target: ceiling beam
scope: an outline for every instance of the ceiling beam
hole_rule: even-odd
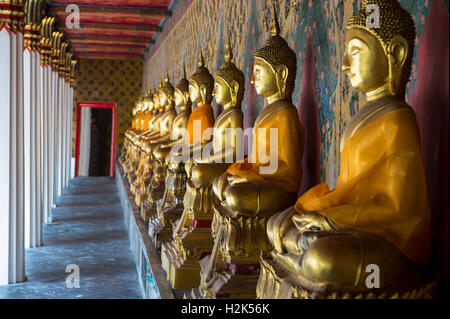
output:
[[[143,14],[158,14],[168,16],[172,16],[172,11],[167,9],[162,8],[140,7],[117,6],[101,5],[90,5],[80,4],[76,5],[81,9],[111,10],[114,11],[122,10],[131,11],[135,11],[139,12]],[[49,3],[48,6],[52,8],[57,8],[59,7],[66,8],[68,4],[61,4]]]
[[[101,21],[97,22],[80,22],[80,26],[83,27],[83,26],[96,27],[102,28],[109,27],[116,28],[114,27],[125,28],[132,28],[138,30],[146,30],[158,32],[161,32],[162,29],[159,26],[155,25],[150,25],[130,24],[123,24],[107,23],[103,23]]]

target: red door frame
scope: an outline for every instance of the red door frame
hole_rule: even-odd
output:
[[[110,177],[115,177],[115,163],[116,143],[115,139],[116,135],[116,104],[112,103],[104,103],[82,102],[78,102],[77,105],[77,113],[76,136],[76,142],[75,165],[75,177],[79,176],[78,175],[79,164],[80,146],[80,142],[81,120],[81,107],[90,108],[101,108],[112,109],[112,125],[111,144],[110,173]]]

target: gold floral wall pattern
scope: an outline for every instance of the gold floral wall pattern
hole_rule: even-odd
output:
[[[254,52],[262,46],[267,38],[269,29],[272,3],[276,4],[282,35],[297,54],[297,79],[292,101],[302,113],[304,94],[302,81],[310,81],[318,122],[318,132],[320,143],[320,180],[335,185],[339,171],[340,154],[339,147],[341,136],[347,122],[366,99],[351,88],[341,70],[344,48],[345,24],[349,17],[361,7],[361,0],[218,0],[178,0],[172,18],[145,58],[143,77],[143,88],[156,87],[159,80],[168,69],[174,84],[180,77],[185,62],[188,77],[195,71],[199,53],[201,48],[204,54],[207,66],[211,73],[217,70],[224,61],[224,51],[226,36],[230,34],[236,65],[243,70],[246,77],[246,90],[243,106],[246,127],[251,126],[264,105],[264,100],[256,95],[250,81]],[[418,46],[433,2],[448,7],[448,1],[430,0],[400,0],[401,5],[411,13],[416,22]],[[418,67],[416,58],[406,99],[415,88]],[[308,62],[313,70],[313,79],[303,79],[303,72]],[[306,61],[308,45],[311,47],[311,61]]]
[[[115,103],[117,108],[116,121],[117,128],[116,137],[116,146],[119,147],[123,140],[125,131],[131,125],[131,112],[135,101],[141,92],[142,82],[142,61],[137,59],[123,60],[80,59],[74,89],[74,108],[73,125],[72,129],[73,133],[73,154],[75,151],[76,115],[76,106],[78,102],[94,102]]]

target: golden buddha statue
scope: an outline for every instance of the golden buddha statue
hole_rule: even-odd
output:
[[[136,153],[134,141],[136,136],[142,132],[141,128],[142,126],[142,118],[144,114],[142,110],[144,106],[143,101],[143,95],[137,100],[136,107],[136,116],[135,129],[127,131],[126,135],[127,145],[127,156],[123,164],[123,169],[127,177],[129,182],[133,182],[132,181],[131,175],[134,169],[134,165],[136,161]]]
[[[301,168],[304,140],[304,129],[299,120],[298,111],[292,103],[291,98],[295,83],[297,64],[295,53],[281,36],[274,5],[271,26],[271,35],[264,47],[256,52],[253,73],[251,81],[258,95],[265,97],[268,103],[256,119],[252,144],[252,152],[249,158],[231,165],[226,172],[214,180],[213,188],[218,200],[214,206],[214,218],[212,228],[214,239],[214,247],[211,255],[202,261],[201,283],[199,288],[192,291],[189,297],[198,298],[254,298],[256,294],[256,287],[259,275],[259,259],[261,251],[269,252],[271,247],[266,235],[266,226],[268,218],[278,211],[288,207],[294,203],[300,186],[302,174]],[[268,149],[271,155],[269,162],[267,156]]]
[[[149,162],[153,163],[152,177],[150,182],[147,187],[141,189],[141,193],[145,195],[145,204],[141,208],[141,216],[147,225],[150,216],[156,215],[157,209],[157,201],[163,197],[165,186],[165,177],[166,173],[165,158],[171,149],[162,149],[156,147],[160,144],[170,140],[171,133],[174,120],[177,114],[174,105],[174,94],[175,90],[171,84],[167,72],[164,83],[159,90],[159,105],[164,111],[160,117],[153,124],[153,133],[147,136],[143,149],[149,155]]]
[[[136,128],[136,115],[137,111],[136,106],[132,108],[132,113],[131,128],[127,129],[124,135],[125,136],[121,152],[121,154],[118,160],[119,164],[122,168],[123,170],[124,164],[124,163],[129,155],[129,137],[130,131],[135,130]]]
[[[147,93],[145,100],[148,110],[149,110],[144,119],[146,131],[139,137],[139,148],[140,156],[139,165],[136,174],[136,179],[133,183],[132,187],[132,191],[135,195],[135,202],[137,207],[141,207],[141,203],[144,198],[146,186],[147,186],[151,179],[152,170],[153,166],[151,164],[151,157],[143,148],[143,141],[142,136],[148,134],[153,131],[154,108],[154,104],[152,98],[153,95],[151,89]]]
[[[190,182],[189,180],[183,202],[184,206],[183,212],[179,220],[172,223],[172,242],[163,242],[161,249],[162,262],[174,289],[183,289],[192,288],[199,284],[199,267],[198,260],[210,251],[212,247],[212,241],[209,228],[212,215],[205,212],[197,203],[202,200],[189,192]],[[214,88],[214,78],[204,66],[204,62],[202,52],[200,52],[199,67],[192,77],[189,83],[189,93],[191,100],[199,106],[192,112],[188,122],[184,145],[189,148],[188,159],[184,159],[187,178],[189,179],[193,163],[192,155],[197,151],[201,151],[212,139],[206,130],[214,128],[214,116],[211,104]],[[170,163],[178,163],[177,159],[173,156]],[[230,112],[234,114],[229,119],[236,123],[234,112]],[[169,217],[171,221],[180,215]],[[177,155],[176,151],[171,151],[172,156]],[[191,209],[196,205],[196,213]],[[160,222],[165,217],[161,216]]]
[[[434,284],[422,274],[430,261],[430,218],[425,177],[420,148],[420,137],[414,111],[404,102],[405,88],[411,72],[415,35],[415,24],[410,14],[395,0],[365,0],[359,13],[351,17],[347,25],[343,70],[348,76],[353,87],[366,94],[368,103],[358,111],[347,125],[341,141],[341,169],[336,188],[330,191],[327,184],[319,184],[300,197],[295,206],[275,215],[269,220],[267,234],[275,250],[261,257],[262,272],[258,283],[257,293],[259,298],[420,298],[431,297]],[[367,5],[377,5],[380,10],[380,28],[367,28]]]
[[[145,154],[142,153],[142,136],[146,135],[151,129],[149,125],[150,124],[150,120],[153,116],[153,104],[150,98],[152,91],[148,90],[142,99],[142,107],[143,113],[140,119],[140,131],[133,137],[134,153],[139,154],[139,157],[135,156],[134,166],[133,167],[137,165],[137,168],[134,173],[135,178],[130,186],[132,193],[136,195],[136,193],[139,188],[141,182],[141,178],[145,167]],[[140,206],[139,201],[136,201],[137,205]]]
[[[163,113],[162,112],[163,107],[160,105],[159,96],[159,90],[162,86],[162,80],[160,80],[159,89],[155,91],[154,90],[152,103],[148,103],[149,107],[153,106],[152,115],[146,123],[147,125],[145,130],[141,129],[141,130],[137,132],[132,140],[133,148],[133,165],[128,175],[131,189],[134,195],[137,189],[135,182],[137,177],[136,173],[139,166],[141,162],[146,163],[152,163],[152,161],[141,161],[141,157],[149,157],[145,153],[143,147],[147,137],[157,130],[159,130],[159,122]],[[152,167],[150,169],[152,172]]]
[[[164,194],[161,200],[157,201],[157,214],[153,216],[149,223],[149,234],[158,248],[160,242],[168,240],[172,232],[172,222],[180,217],[183,210],[183,202],[186,186],[186,174],[183,162],[170,162],[170,151],[173,145],[184,144],[187,125],[191,112],[192,103],[189,94],[189,82],[186,78],[186,72],[184,67],[183,72],[183,76],[176,88],[174,93],[175,105],[181,110],[172,123],[172,135],[170,141],[160,143],[154,151],[159,153],[161,151],[167,154],[165,160],[165,165],[167,172]]]
[[[212,250],[214,242],[211,233],[211,226],[213,215],[213,206],[215,197],[212,190],[212,183],[215,178],[225,172],[232,162],[236,161],[236,154],[243,149],[242,136],[234,136],[235,130],[243,131],[243,115],[241,107],[245,89],[245,80],[244,75],[232,62],[233,57],[229,40],[226,45],[225,62],[222,66],[214,75],[214,89],[213,94],[218,104],[225,108],[216,120],[214,126],[214,137],[211,144],[213,152],[203,152],[203,157],[193,157],[194,163],[191,167],[191,175],[187,182],[187,188],[184,200],[184,211],[173,233],[174,237],[173,242],[165,244],[164,251],[172,250],[171,255],[176,255],[177,260],[168,260],[169,277],[174,287],[192,288],[200,284],[200,265],[199,261],[204,254],[209,254]],[[189,275],[176,267],[183,260],[185,266],[189,265]],[[194,251],[197,247],[195,254],[189,256],[188,251]],[[182,253],[174,254],[175,250]],[[233,135],[226,135],[232,131]]]

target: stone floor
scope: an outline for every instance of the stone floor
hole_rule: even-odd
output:
[[[53,211],[53,222],[43,226],[44,246],[25,250],[27,282],[5,286],[0,286],[0,298],[55,298],[59,299],[96,298],[119,298],[124,299],[141,298],[135,264],[133,260],[121,210],[120,200],[114,180],[106,177],[80,177],[71,181],[70,185],[58,199],[57,206]],[[70,264],[78,265],[80,270],[80,288],[66,288],[66,277],[71,274],[66,272],[66,267]]]

